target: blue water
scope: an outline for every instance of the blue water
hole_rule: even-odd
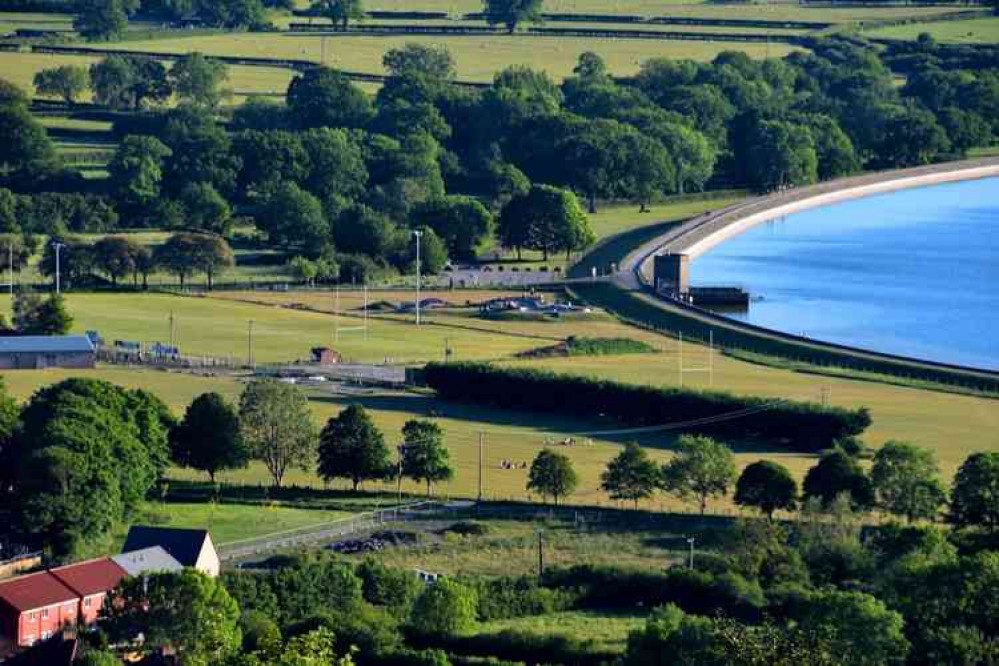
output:
[[[755,297],[747,313],[728,315],[757,325],[837,343],[942,362],[999,369],[999,179],[994,178],[901,191],[864,198],[799,213],[758,226],[715,247],[692,263],[691,280],[694,285],[740,285]]]

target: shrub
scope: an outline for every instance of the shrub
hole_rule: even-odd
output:
[[[452,532],[464,536],[484,536],[490,532],[490,528],[488,524],[476,521],[460,521],[453,524],[444,530],[446,532]]]
[[[468,583],[476,588],[478,595],[478,616],[480,621],[485,621],[547,614],[572,608],[576,599],[576,594],[570,590],[545,588],[540,586],[535,578],[523,577],[517,578],[505,577],[496,579],[472,581]]]
[[[410,626],[417,634],[427,636],[444,636],[461,633],[470,630],[475,624],[477,605],[477,596],[475,590],[454,580],[445,578],[428,587],[417,599],[413,607],[410,618]]]
[[[867,409],[851,410],[824,407],[813,404],[684,389],[641,386],[525,368],[501,368],[479,363],[429,363],[424,370],[425,380],[444,399],[494,405],[505,408],[591,417],[601,413],[629,426],[658,425],[670,421],[700,422],[688,427],[686,431],[723,438],[740,439],[756,438],[783,443],[796,450],[815,451],[829,448],[836,440],[861,434],[871,423]],[[702,420],[751,409],[739,418],[706,422]],[[573,400],[564,400],[565,395],[571,395]]]

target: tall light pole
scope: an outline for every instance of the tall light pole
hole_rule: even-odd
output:
[[[254,321],[249,319],[248,326],[248,362],[251,367],[255,366],[254,365],[253,352],[253,329]]]
[[[695,537],[687,537],[686,540],[689,545],[689,567],[692,571],[694,567],[694,555]]]
[[[416,301],[415,305],[416,321],[416,325],[420,325],[420,292],[421,270],[420,246],[421,238],[423,234],[423,230],[414,230],[413,234],[416,240]]]
[[[54,240],[52,244],[55,251],[56,270],[55,275],[56,295],[61,292],[60,271],[60,251],[66,245]]]

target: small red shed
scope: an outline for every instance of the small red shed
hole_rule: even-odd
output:
[[[323,365],[334,365],[342,361],[342,356],[333,349],[325,347],[316,347],[311,350],[313,357],[313,362]]]

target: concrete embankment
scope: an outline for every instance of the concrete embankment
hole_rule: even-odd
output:
[[[662,250],[690,255],[694,259],[720,243],[758,224],[798,212],[844,201],[899,190],[967,180],[999,176],[999,158],[986,158],[849,177],[752,199],[719,211],[708,213],[692,220],[647,244],[627,258],[633,262],[631,266],[623,265],[621,269],[634,270],[637,266],[644,277],[650,275],[652,256]]]
[[[989,392],[999,392],[999,372],[952,365],[886,354],[805,338],[747,324],[672,300],[656,297],[650,288],[653,255],[664,251],[700,254],[717,244],[757,224],[795,212],[850,199],[902,189],[980,178],[999,176],[999,157],[851,177],[769,196],[756,198],[697,217],[664,233],[634,249],[623,259],[610,283],[579,287],[591,301],[639,324],[706,340],[710,332],[719,347],[793,360],[818,366],[829,366],[961,386]]]

